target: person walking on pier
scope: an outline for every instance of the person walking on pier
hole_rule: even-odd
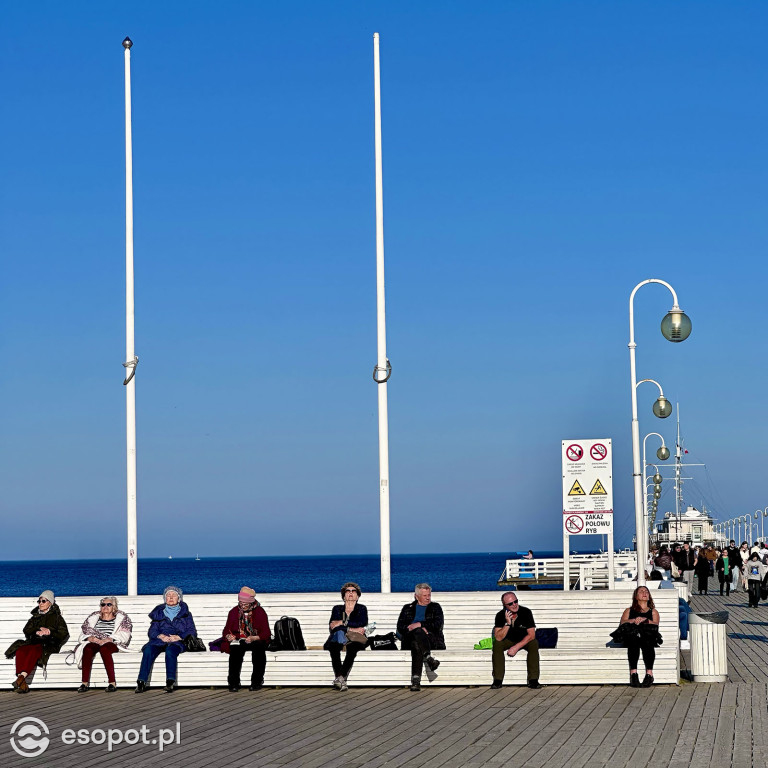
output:
[[[689,599],[693,592],[693,583],[694,573],[695,555],[690,545],[689,540],[683,543],[683,550],[676,550],[675,561],[681,576],[681,580],[687,583],[688,587]]]
[[[365,628],[368,623],[367,607],[358,602],[361,595],[359,584],[348,582],[341,587],[341,596],[345,603],[333,606],[329,624],[330,636],[323,648],[329,651],[334,675],[333,687],[341,691],[348,691],[347,681],[357,653],[365,649],[366,645]],[[342,649],[346,652],[343,664],[341,660]]]
[[[658,643],[658,627],[660,619],[649,590],[643,586],[635,588],[632,600],[632,605],[623,612],[621,619],[621,624],[638,625],[639,630],[633,637],[623,640],[628,650],[628,658],[630,670],[630,687],[651,687],[654,681],[653,676],[653,668],[655,660],[655,648]],[[639,679],[637,667],[641,652],[646,670],[646,674],[641,684]]]
[[[730,595],[732,575],[732,569],[730,555],[730,549],[726,547],[716,562],[716,570],[720,585],[720,594],[722,597],[724,588],[726,596]]]
[[[397,634],[402,642],[402,649],[411,651],[412,666],[410,691],[420,691],[422,664],[425,668],[430,682],[436,678],[439,661],[432,654],[432,650],[442,650],[446,648],[443,634],[444,618],[441,606],[431,599],[432,590],[430,584],[420,583],[415,586],[415,600],[402,607],[397,624]]]
[[[727,551],[729,562],[729,570],[731,573],[731,590],[735,592],[738,591],[741,572],[741,558],[739,549],[735,544],[735,540],[730,540],[729,546],[727,547]]]
[[[113,654],[127,649],[131,639],[132,623],[128,615],[118,609],[118,600],[114,595],[101,598],[99,610],[92,613],[87,617],[82,626],[78,644],[74,652],[75,663],[82,671],[82,683],[76,691],[83,693],[89,690],[93,660],[97,654],[101,655],[107,673],[108,683],[107,692],[117,691]]]
[[[256,691],[263,687],[266,664],[266,648],[272,636],[267,615],[257,600],[255,592],[251,587],[243,586],[237,596],[238,605],[230,610],[223,630],[220,651],[229,654],[228,675],[228,688],[230,692],[238,692],[241,686],[241,671],[245,655],[250,652],[253,669],[249,691]]]
[[[167,586],[163,592],[164,603],[155,607],[149,614],[151,621],[148,631],[149,641],[142,649],[143,655],[135,693],[143,693],[146,689],[155,659],[164,652],[166,669],[166,692],[171,693],[176,689],[178,655],[186,651],[184,639],[197,633],[192,615],[183,599],[182,589],[175,586]]]
[[[59,652],[69,638],[67,625],[55,600],[54,592],[46,590],[39,595],[37,607],[30,611],[32,615],[23,628],[24,639],[16,640],[6,651],[5,656],[9,659],[15,657],[17,678],[12,684],[13,689],[22,694],[29,691],[28,677],[38,667],[45,669],[51,655]]]
[[[516,592],[506,592],[501,597],[503,608],[496,615],[494,624],[492,648],[492,659],[493,681],[490,689],[501,689],[505,673],[505,652],[510,657],[516,656],[519,651],[525,649],[527,653],[527,686],[532,689],[543,688],[539,683],[540,666],[539,645],[535,637],[535,623],[531,610],[519,604]]]
[[[751,554],[750,558],[745,565],[747,583],[748,583],[749,600],[748,604],[750,608],[757,608],[760,600],[760,591],[763,580],[768,571],[768,567],[761,562],[759,554],[756,552]]]
[[[694,572],[697,576],[698,584],[697,583],[699,595],[707,595],[708,591],[708,581],[710,574],[711,566],[705,550],[701,548],[695,561],[694,566]]]

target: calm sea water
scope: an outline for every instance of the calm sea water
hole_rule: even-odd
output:
[[[339,556],[211,558],[193,559],[141,559],[138,568],[139,594],[159,594],[169,584],[176,584],[188,593],[236,593],[242,585],[250,585],[259,593],[290,592],[335,592],[346,580],[356,581],[364,591],[380,591],[379,555]],[[126,594],[126,560],[64,560],[51,561],[0,562],[0,596],[36,596],[44,589],[53,589],[58,596]],[[456,554],[392,555],[392,591],[411,591],[417,582],[428,581],[435,591],[463,591],[500,589],[497,584],[508,557],[515,557],[514,553],[464,553]],[[537,552],[537,557],[560,557],[562,552]]]

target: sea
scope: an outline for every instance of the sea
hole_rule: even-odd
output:
[[[168,584],[178,585],[186,594],[235,593],[245,584],[260,593],[299,592],[336,592],[345,581],[356,581],[363,591],[377,592],[381,589],[379,555],[331,555],[327,556],[301,556],[140,559],[138,565],[138,594],[161,594]],[[0,597],[38,596],[43,589],[51,589],[59,596],[127,594],[126,560],[122,559],[8,561],[0,562]],[[396,554],[391,557],[392,592],[411,592],[416,583],[429,582],[435,591],[454,591],[501,590],[497,582],[505,568],[506,560],[518,558],[516,553],[452,553],[448,554]],[[562,551],[540,551],[535,557],[562,557]]]

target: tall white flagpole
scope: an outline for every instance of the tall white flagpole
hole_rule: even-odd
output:
[[[375,126],[376,209],[377,298],[377,331],[378,347],[377,364],[374,370],[374,379],[377,383],[379,424],[380,510],[381,588],[382,593],[391,593],[389,467],[387,383],[391,370],[386,351],[385,283],[384,274],[383,201],[380,79],[379,34],[374,32]]]
[[[126,223],[126,361],[123,365],[127,368],[124,383],[126,390],[127,483],[127,594],[136,596],[138,592],[137,565],[137,505],[135,375],[138,359],[135,355],[134,346],[134,278],[133,255],[133,195],[132,162],[131,101],[130,50],[133,44],[129,37],[123,40],[125,72],[125,101]]]

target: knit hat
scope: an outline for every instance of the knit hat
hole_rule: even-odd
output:
[[[169,585],[164,589],[163,594],[163,598],[165,602],[167,595],[168,592],[175,592],[179,598],[180,603],[183,599],[183,593],[181,589],[173,585]]]
[[[243,586],[238,594],[238,599],[240,602],[249,603],[256,601],[256,594],[254,590],[246,586]]]
[[[55,597],[53,591],[49,590],[45,590],[40,594],[38,599],[41,598],[48,600],[50,604],[55,603]]]

